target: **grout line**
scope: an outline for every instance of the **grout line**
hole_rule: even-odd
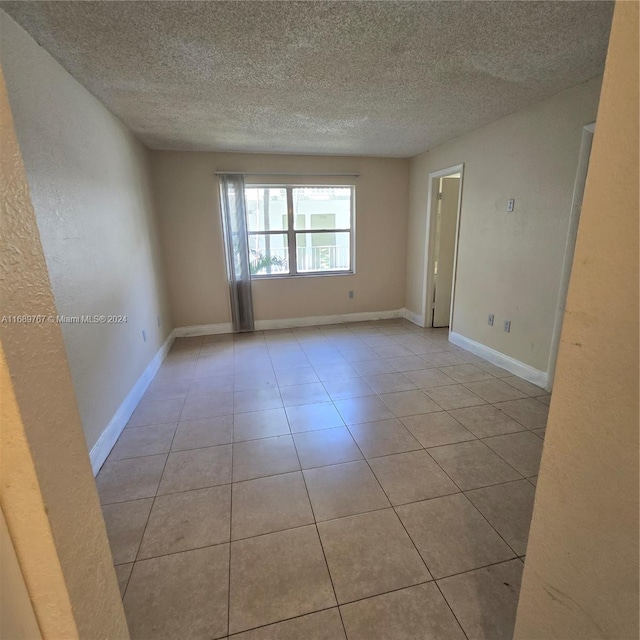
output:
[[[342,329],[349,332],[353,337],[353,338],[362,341],[365,345],[364,347],[352,346],[347,343],[340,344],[338,340],[338,344],[333,344],[330,337],[333,332],[329,331],[326,333],[319,327],[318,332],[328,339],[328,342],[332,343],[329,348],[334,349],[338,352],[345,363],[352,368],[354,363],[346,360],[342,354],[342,352],[356,348],[367,348],[373,350],[378,357],[376,358],[382,361],[386,361],[394,358],[394,355],[390,358],[384,358],[380,357],[378,352],[374,351],[381,346],[392,346],[390,345],[379,345],[377,348],[374,342],[374,346],[365,341],[368,338],[372,338],[379,334],[380,337],[384,336],[396,344],[398,344],[406,348],[411,351],[410,347],[406,347],[404,343],[397,342],[394,336],[397,335],[403,335],[413,333],[417,339],[430,341],[425,337],[433,332],[425,330],[419,328],[407,327],[406,328],[406,332],[386,334],[383,329],[377,329],[373,324],[371,332],[364,332],[354,333],[350,327]],[[277,382],[277,374],[278,372],[273,365],[273,354],[281,348],[286,350],[293,346],[295,346],[301,350],[305,359],[307,360],[307,364],[305,366],[311,367],[316,374],[317,375],[316,367],[330,366],[335,363],[315,363],[308,357],[311,352],[313,352],[313,346],[305,350],[304,345],[309,345],[313,340],[307,340],[307,335],[303,334],[302,337],[293,332],[289,332],[294,339],[296,344],[285,339],[281,341],[279,340],[270,341],[266,339],[253,341],[248,341],[244,343],[261,348],[266,347],[270,362],[270,367],[276,379],[276,387],[280,396],[281,402],[282,402],[281,386]],[[170,554],[162,554],[165,555],[173,555],[178,553],[182,553],[196,549],[196,548],[205,548],[212,546],[219,546],[219,544],[229,544],[229,568],[228,603],[227,634],[229,631],[230,603],[231,599],[230,585],[231,569],[231,535],[232,529],[233,507],[233,484],[236,484],[233,479],[233,447],[235,436],[235,418],[236,414],[234,410],[234,414],[226,414],[233,416],[232,433],[232,442],[223,444],[212,445],[212,447],[221,446],[230,446],[232,451],[231,470],[232,475],[230,483],[225,483],[218,485],[210,485],[213,486],[230,486],[231,498],[230,509],[229,532],[229,542],[225,542],[214,545],[208,545],[205,547],[197,547],[193,549],[190,549],[174,552]],[[363,456],[362,460],[351,461],[331,464],[327,465],[320,465],[320,467],[311,467],[314,468],[318,468],[330,466],[335,466],[335,464],[347,464],[351,462],[355,462],[364,461],[369,468],[378,485],[386,497],[389,503],[389,505],[379,509],[370,510],[365,512],[355,514],[351,514],[348,516],[342,516],[339,518],[333,518],[322,522],[329,522],[333,520],[341,519],[344,517],[351,517],[377,511],[389,509],[389,508],[393,509],[396,516],[400,521],[405,532],[409,537],[418,555],[425,566],[426,564],[412,539],[402,521],[396,513],[396,507],[398,507],[425,501],[425,500],[418,500],[409,502],[402,505],[393,505],[390,500],[384,488],[381,484],[372,468],[368,458],[363,454],[360,446],[354,438],[354,443]],[[319,534],[318,524],[311,500],[304,472],[309,469],[302,469],[302,465],[300,459],[300,457],[294,436],[295,434],[291,431],[288,414],[286,412],[286,408],[284,408],[284,402],[282,408],[285,412],[285,415],[289,424],[290,436],[294,445],[300,468],[300,469],[293,472],[297,473],[301,473],[305,487],[309,503],[313,517],[317,535],[321,545],[325,562],[332,586],[334,592],[334,596],[336,600],[336,607],[339,612],[345,633],[346,635],[346,630],[344,627],[344,623],[342,620],[341,606],[338,602],[334,584],[329,568],[321,538]],[[131,572],[129,575],[123,596],[126,591],[131,576],[135,567],[135,563],[139,561],[138,557],[146,531],[153,509],[155,505],[155,501],[158,496],[158,492],[162,478],[165,472],[169,454],[175,452],[171,450],[177,431],[179,423],[182,419],[182,414],[188,395],[192,391],[188,390],[183,401],[178,422],[174,431],[169,451],[166,455],[164,466],[154,496],[150,496],[153,500],[142,535],[140,541],[133,564]],[[471,501],[460,487],[432,456],[429,456],[443,472],[446,476],[450,478],[453,483],[465,497],[471,505],[475,508],[494,530],[495,529],[479,510]],[[195,379],[195,372],[197,363],[201,358],[205,343],[203,339],[200,344],[200,346],[196,360],[196,364],[191,371],[188,377],[189,388]],[[234,355],[234,359],[232,363],[233,376],[237,375],[235,372],[235,366],[236,347],[239,341],[233,340],[229,342],[225,341],[219,342],[227,348],[231,348]],[[419,354],[412,352],[412,354],[420,358],[423,356],[427,357],[432,354],[449,352],[457,356],[456,352],[451,351],[443,346],[442,351],[428,351],[427,353]],[[342,398],[334,400],[330,395],[329,397],[329,401],[340,416],[340,414],[335,403],[338,401],[352,401],[360,399],[359,396],[347,398]],[[489,564],[482,567],[476,567],[467,571],[454,574],[450,576],[444,576],[438,580],[464,574],[489,566],[496,564],[501,564],[505,561],[501,561],[501,562]],[[481,489],[493,486],[497,486],[503,484],[508,484],[514,482],[520,481],[520,479],[515,480],[510,480],[481,487],[476,488]],[[425,581],[429,582],[433,581],[437,586],[441,594],[445,600],[457,622],[457,618],[454,613],[437,583],[436,579]],[[196,489],[191,489],[175,492],[171,492],[167,494],[161,494],[164,495],[171,495],[175,493],[184,493],[195,490],[203,489],[209,487],[199,487]],[[419,443],[421,447],[420,449],[416,449],[416,451],[423,450],[429,453],[429,449],[437,448],[443,446],[449,446],[449,444],[443,445],[437,445],[428,449]],[[284,475],[282,472],[277,474],[272,474],[265,476],[261,476],[258,478],[254,478],[244,481],[236,481],[239,482],[243,482],[255,480],[267,477],[271,477],[279,475]],[[101,506],[107,506],[110,504],[120,504],[126,502],[131,502],[136,500],[149,499],[148,498],[137,498],[133,500],[128,500],[111,503],[107,503]],[[483,442],[483,443],[490,451],[496,455],[510,467],[513,468],[510,464]],[[520,431],[511,433],[521,433],[533,430],[523,425],[516,420],[513,420],[524,428]],[[382,455],[384,456],[376,456],[372,459],[376,458],[387,457],[408,452],[398,452]],[[363,376],[356,370],[357,376],[351,379],[358,380],[362,380],[366,383]],[[384,592],[375,596],[368,596],[351,602],[356,602],[360,600],[365,600],[386,593],[391,593],[389,592]],[[376,397],[384,402],[384,400],[381,396],[382,394],[374,392],[373,396],[364,396],[367,397]],[[346,428],[351,435],[350,426],[346,424],[340,427],[329,427],[326,429],[335,428]],[[208,448],[212,448],[210,447],[196,447],[191,449],[185,449],[180,451],[189,451]],[[441,370],[441,367],[429,367],[427,362],[425,362],[425,369],[436,369]],[[390,326],[400,326],[405,327],[403,323],[399,322],[394,323],[390,323]],[[403,423],[401,418],[396,417],[405,428],[413,435],[410,429]],[[295,432],[298,433],[311,433],[315,431],[323,431],[327,429],[312,430],[303,432]],[[306,525],[300,525],[300,527],[290,527],[286,529],[279,530],[282,531],[299,528],[303,526],[309,526],[308,524]],[[255,438],[241,442],[250,442],[264,439],[266,438]],[[130,458],[122,458],[118,460],[133,459],[140,457],[149,457],[147,456],[134,456]],[[527,480],[517,469],[513,469],[522,479]],[[279,621],[268,625],[261,625],[255,628],[260,628],[276,624],[283,621]],[[483,439],[478,437],[472,432],[470,432],[474,439],[482,441]],[[410,585],[407,587],[391,590],[393,591],[397,591],[418,585]],[[244,540],[260,536],[250,536],[246,538],[241,538],[238,540]],[[427,500],[435,499],[446,496],[435,496],[432,498],[428,498]],[[277,531],[260,534],[261,535],[269,535],[273,533],[277,533]],[[206,343],[209,346],[219,344],[215,342]],[[340,335],[340,338],[351,339],[346,335]],[[400,375],[403,375],[408,372],[395,371]],[[194,418],[194,420],[207,420],[206,416],[205,418]],[[429,397],[425,389],[419,389]],[[529,398],[537,400],[537,397],[527,396]],[[453,384],[463,384],[454,380]],[[149,454],[149,456],[158,455],[164,455],[162,454]],[[504,540],[497,530],[496,531],[500,538]],[[260,332],[263,336],[269,332]],[[513,550],[510,545],[509,546],[505,539],[505,544],[507,544],[509,548]],[[334,608],[333,606],[322,610],[326,610]],[[250,390],[250,388],[248,391],[258,391],[259,389]],[[322,380],[320,383],[326,389]],[[280,437],[278,436],[267,436],[267,438],[272,437]],[[487,403],[493,407],[494,403]],[[457,493],[451,494],[444,494],[447,495],[456,495]],[[303,616],[294,616],[292,619]],[[142,426],[154,426],[152,425],[139,425]],[[285,331],[282,335],[288,335]],[[322,345],[324,348],[330,345]],[[369,420],[366,422],[377,422]],[[448,413],[443,407],[442,410]],[[474,364],[472,363],[462,363],[465,364]],[[494,376],[493,379],[499,379]],[[254,410],[258,412],[263,410]],[[310,614],[301,614],[305,616]],[[446,365],[449,366],[457,366],[455,365]],[[163,557],[161,556],[152,556],[155,557]],[[431,341],[436,345],[435,341]],[[235,384],[234,386],[234,394],[235,392]],[[292,385],[284,385],[288,387]],[[164,425],[168,423],[160,423]],[[288,474],[292,472],[284,472]],[[519,557],[517,553],[515,557]],[[421,585],[425,583],[417,583]],[[411,356],[403,356],[406,357],[413,357]],[[309,403],[312,404],[319,404],[317,403]],[[247,413],[254,413],[252,412],[244,412]],[[452,444],[459,444],[457,443],[449,443]],[[339,362],[334,364],[340,364]],[[509,562],[509,559],[505,562]],[[348,602],[343,604],[349,604]],[[283,369],[282,371],[287,371]],[[463,628],[463,633],[465,633]],[[439,335],[439,333],[435,335]]]

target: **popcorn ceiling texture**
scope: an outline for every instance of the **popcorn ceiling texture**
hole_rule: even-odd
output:
[[[589,79],[603,71],[613,3],[597,2],[391,2],[252,2],[34,2],[0,2],[0,6],[152,149],[166,149],[388,156],[409,157]]]

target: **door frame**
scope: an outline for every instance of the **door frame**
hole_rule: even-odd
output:
[[[575,180],[568,228],[562,267],[553,332],[547,370],[547,389],[552,389],[560,343],[563,321],[573,262],[581,212],[596,122],[584,126],[583,129]]]
[[[433,327],[433,307],[434,279],[433,275],[434,259],[435,225],[436,218],[432,210],[437,201],[433,194],[433,184],[435,179],[443,177],[460,172],[460,183],[459,187],[454,250],[454,257],[451,304],[449,320],[449,334],[452,330],[453,316],[455,301],[455,293],[457,274],[458,249],[464,177],[464,162],[450,167],[428,173],[428,183],[425,238],[425,246],[423,266],[423,273],[425,277],[423,291],[422,307],[423,327]]]

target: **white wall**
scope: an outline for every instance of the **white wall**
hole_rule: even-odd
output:
[[[358,178],[250,176],[253,183],[356,184],[356,271],[355,275],[253,280],[254,313],[257,320],[262,320],[400,309],[404,307],[406,222],[408,199],[409,160],[399,159],[153,151],[151,155],[156,197],[161,223],[163,246],[174,320],[177,327],[230,322],[230,315],[219,207],[218,186],[215,171],[306,173],[353,172],[361,174]],[[354,299],[348,299],[348,290],[354,290]]]
[[[639,6],[636,2],[616,2],[594,140],[562,332],[556,376],[536,494],[514,637],[518,640],[585,639],[635,640],[639,637],[638,548],[639,533],[638,446],[639,387],[638,340],[639,121],[639,74],[637,53]]]
[[[464,173],[456,290],[452,330],[543,372],[547,371],[556,310],[562,265],[583,126],[595,121],[601,80],[596,78],[526,109],[446,143],[412,159],[411,166],[407,256],[407,308],[422,316],[425,287],[425,250],[428,173],[464,163]],[[506,205],[509,198],[515,198],[515,211],[507,214]],[[503,332],[503,320],[511,320],[511,333]],[[488,327],[487,315],[495,314],[495,326]]]
[[[75,390],[88,447],[92,447],[171,330],[172,321],[165,295],[149,175],[148,152],[113,115],[57,63],[7,15],[0,11],[0,56],[51,281],[59,315],[127,315],[127,324],[75,324],[62,327]],[[143,341],[142,330],[146,330],[147,342]],[[156,326],[160,315],[161,327]]]

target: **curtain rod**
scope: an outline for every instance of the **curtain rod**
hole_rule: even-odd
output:
[[[214,171],[215,175],[232,175],[255,176],[278,176],[301,177],[359,177],[360,173],[315,173],[307,172],[303,173],[297,172],[253,172],[231,171]]]

